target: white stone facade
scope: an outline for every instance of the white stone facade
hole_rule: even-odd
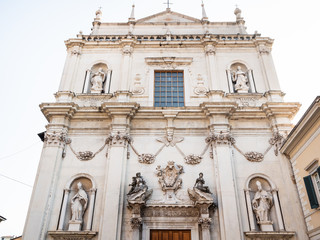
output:
[[[299,103],[284,103],[271,55],[272,39],[255,34],[246,34],[243,19],[236,10],[236,22],[209,22],[204,14],[202,21],[168,10],[136,21],[133,13],[127,23],[101,23],[101,11],[97,11],[91,35],[79,35],[66,41],[68,54],[60,86],[54,103],[41,103],[40,109],[48,120],[47,130],[35,185],[23,235],[24,240],[51,239],[150,240],[150,230],[161,229],[191,230],[191,240],[280,239],[307,239],[303,216],[288,161],[277,149],[282,139],[292,127],[290,120],[298,110]],[[155,71],[173,71],[182,71],[184,83],[184,107],[154,107]],[[256,190],[252,182],[261,181],[262,187],[272,195],[273,204],[270,210],[271,227],[267,232],[257,223],[251,204]],[[179,174],[180,186],[169,193],[160,186],[157,167],[165,168],[170,160],[184,168]],[[149,198],[128,208],[127,195],[130,189],[129,185],[139,171],[152,193]],[[80,180],[88,198],[83,218],[70,228],[71,210],[70,200],[77,192],[76,185]],[[195,203],[189,197],[187,188],[192,188],[200,172],[204,174],[205,184],[213,192],[214,201]],[[241,66],[248,89],[238,93],[234,86],[233,75],[237,66]],[[102,74],[95,81],[103,81],[102,90],[91,91],[92,77],[99,70]]]

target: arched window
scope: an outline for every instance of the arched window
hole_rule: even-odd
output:
[[[255,93],[256,89],[253,76],[253,71],[246,66],[246,64],[240,62],[236,62],[232,64],[231,64],[227,70],[226,69],[227,74],[228,84],[230,93]]]
[[[87,231],[91,230],[92,226],[93,214],[94,210],[96,190],[96,186],[91,176],[87,174],[78,174],[72,178],[66,185],[62,201],[62,206],[60,212],[60,216],[58,226],[58,230],[79,231]],[[78,210],[78,216],[75,216],[76,207]]]

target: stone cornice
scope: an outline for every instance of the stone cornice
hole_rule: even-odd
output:
[[[134,115],[140,106],[138,103],[132,102],[106,102],[101,105],[102,108],[107,114],[112,116],[117,115],[126,115],[131,117],[134,116]]]
[[[59,240],[86,240],[91,239],[98,234],[96,233],[98,232],[90,231],[48,231],[48,235],[49,235],[54,238],[52,239]]]
[[[275,102],[267,102],[263,104],[262,104],[261,108],[265,113],[268,118],[271,117],[285,117],[290,119],[291,120],[295,115],[298,111],[301,105],[300,103],[295,103]]]
[[[221,115],[230,116],[235,111],[237,107],[237,103],[233,102],[205,102],[201,104],[200,105],[200,106],[205,114],[209,116],[210,115]]]
[[[48,121],[49,122],[51,122],[52,118],[55,117],[61,117],[69,119],[71,119],[74,115],[78,108],[78,105],[74,103],[43,103],[39,105],[42,112]]]

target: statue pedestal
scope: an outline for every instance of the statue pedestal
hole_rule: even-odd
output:
[[[91,88],[91,93],[97,94],[101,94],[102,90],[92,90]]]
[[[174,189],[167,189],[165,193],[165,197],[163,201],[164,203],[168,204],[172,204],[179,203],[180,201],[180,200],[176,198],[175,192]]]
[[[259,222],[260,227],[261,231],[274,231],[273,226],[271,221],[267,221],[265,222]]]
[[[82,221],[74,220],[70,220],[69,222],[69,226],[68,231],[81,231],[81,229]]]

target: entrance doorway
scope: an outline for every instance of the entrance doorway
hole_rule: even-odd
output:
[[[191,240],[191,230],[150,230],[150,240]]]

